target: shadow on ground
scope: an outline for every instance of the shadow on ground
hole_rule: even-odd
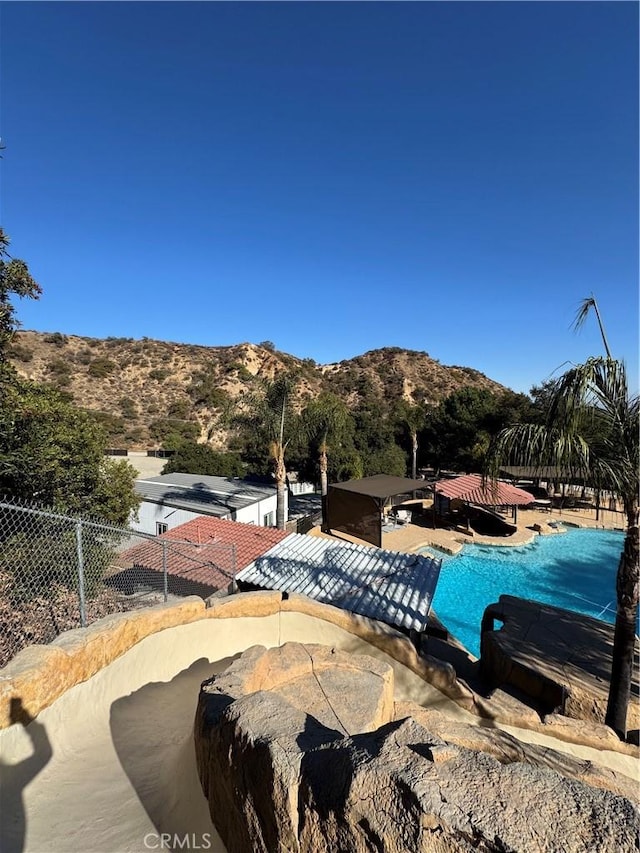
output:
[[[201,658],[174,677],[170,682],[151,683],[112,704],[110,716],[111,736],[120,762],[158,834],[167,833],[173,838],[184,839],[187,835],[192,849],[198,844],[212,853],[225,853],[225,849],[211,821],[207,802],[201,789],[196,766],[193,736],[193,725],[201,682],[227,668],[236,657],[229,657],[213,663]]]

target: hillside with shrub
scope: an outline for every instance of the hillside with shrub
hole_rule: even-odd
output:
[[[8,356],[21,376],[50,385],[64,392],[75,405],[93,411],[107,433],[112,446],[133,449],[175,446],[181,439],[209,441],[214,448],[226,447],[225,417],[241,397],[259,389],[262,380],[271,380],[282,372],[295,374],[300,404],[326,390],[336,394],[352,409],[373,404],[385,411],[404,398],[408,403],[435,405],[454,392],[467,387],[499,393],[505,388],[471,367],[444,366],[427,354],[394,347],[379,349],[335,364],[323,365],[276,350],[270,342],[211,347],[146,339],[112,338],[101,339],[21,330],[15,334]]]

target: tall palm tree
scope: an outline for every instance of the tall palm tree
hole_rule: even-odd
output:
[[[398,418],[407,428],[411,440],[412,462],[412,479],[417,480],[417,467],[418,435],[419,431],[424,428],[426,421],[426,411],[423,406],[411,404],[404,399],[398,407]]]
[[[286,472],[285,455],[289,440],[286,434],[287,418],[290,414],[289,405],[291,396],[295,388],[295,379],[284,372],[265,385],[264,395],[253,401],[252,415],[256,420],[256,425],[264,431],[268,444],[269,455],[272,461],[277,493],[276,526],[281,530],[285,529],[285,508]]]
[[[510,462],[539,468],[548,465],[564,468],[582,476],[597,489],[607,489],[622,503],[626,519],[626,533],[616,579],[617,605],[610,686],[605,720],[622,738],[626,737],[626,720],[631,688],[640,574],[639,513],[639,439],[640,421],[638,396],[629,396],[625,364],[608,356],[592,358],[572,368],[551,383],[546,423],[542,425],[524,424],[508,428],[500,433],[490,452],[490,473],[495,478],[499,467]]]
[[[317,444],[319,461],[322,509],[322,528],[326,528],[326,504],[328,489],[328,445],[331,438],[336,436],[346,425],[348,418],[348,410],[343,401],[333,394],[324,392],[308,404],[303,412],[302,421],[304,433],[309,441]]]

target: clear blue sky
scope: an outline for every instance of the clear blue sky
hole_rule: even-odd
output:
[[[25,328],[101,337],[123,335],[213,345],[271,340],[280,349],[327,364],[385,345],[424,350],[443,363],[471,366],[517,390],[527,391],[564,363],[602,352],[594,316],[578,335],[570,327],[581,298],[596,294],[615,356],[626,359],[635,386],[638,367],[638,4],[630,2],[33,3],[4,2],[1,9],[1,133],[7,148],[1,163],[2,224],[12,239],[12,253],[26,260],[45,291],[39,303],[20,302],[17,312]]]

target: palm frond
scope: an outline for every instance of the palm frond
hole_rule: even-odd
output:
[[[495,478],[501,466],[512,464],[524,465],[539,470],[551,465],[571,476],[582,478],[598,488],[605,488],[615,493],[627,504],[637,503],[639,486],[639,457],[640,411],[638,397],[629,398],[625,363],[606,357],[589,358],[584,364],[574,366],[552,384],[546,425],[523,424],[503,430],[493,441],[489,454],[487,474]]]
[[[608,358],[611,358],[611,354],[596,300],[592,293],[590,297],[586,298],[581,302],[574,320],[573,327],[577,332],[582,328],[591,310],[595,312],[601,335],[605,349]]]

